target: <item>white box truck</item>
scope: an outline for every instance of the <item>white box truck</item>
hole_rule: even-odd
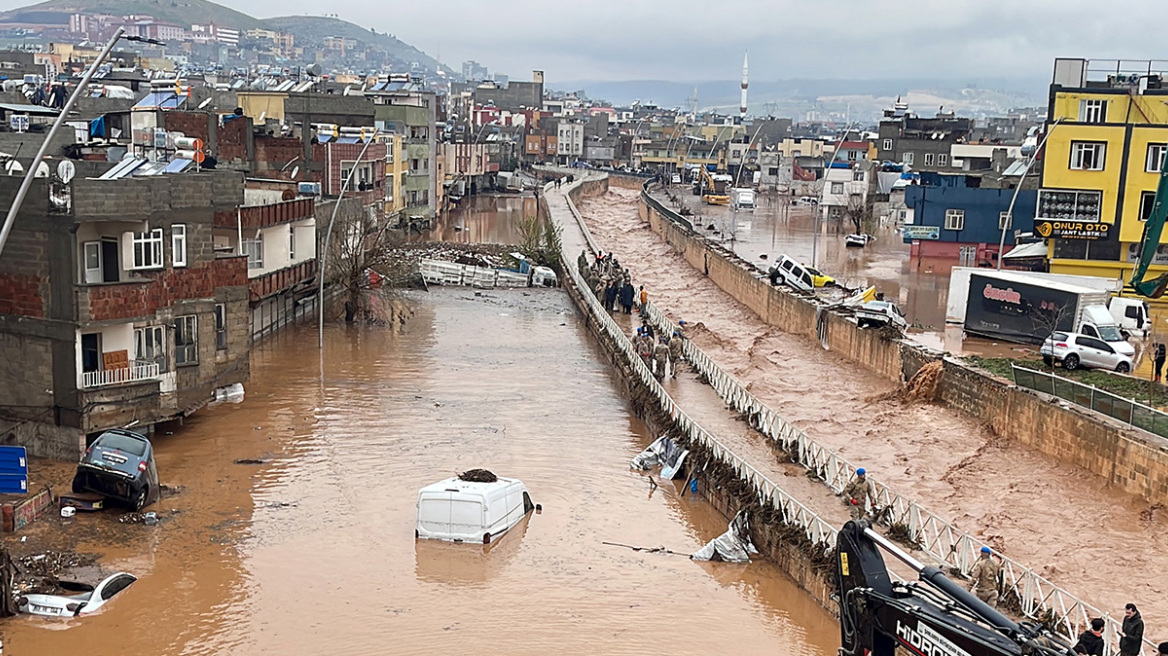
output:
[[[975,270],[969,275],[968,289],[964,311],[964,326],[967,333],[1011,342],[1039,344],[1054,330],[1082,333],[1108,342],[1119,353],[1134,357],[1134,347],[1126,341],[1107,307],[1110,296],[1109,292],[1094,288],[1079,286],[1047,278],[1038,278],[1027,273],[983,270]]]

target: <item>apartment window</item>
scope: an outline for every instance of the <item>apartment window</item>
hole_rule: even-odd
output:
[[[950,230],[959,231],[963,230],[964,222],[964,210],[956,209],[947,209],[945,215],[945,229]]]
[[[844,191],[844,186],[842,182],[831,182],[831,189],[830,193],[835,194],[842,194]]]
[[[1154,206],[1155,196],[1155,191],[1145,191],[1141,193],[1139,221],[1147,221],[1151,214]]]
[[[1076,170],[1103,170],[1106,144],[1102,142],[1072,142],[1070,168]]]
[[[248,258],[248,269],[262,269],[264,265],[263,256],[263,240],[262,233],[253,238],[245,238],[243,242],[244,253]]]
[[[160,227],[149,232],[134,233],[132,240],[133,252],[133,269],[147,269],[160,268],[164,266],[163,257],[163,231]]]
[[[1147,149],[1146,166],[1146,172],[1158,173],[1162,170],[1165,154],[1168,150],[1168,144],[1149,144]]]
[[[1007,229],[1010,227],[1010,213],[1005,211],[1001,211],[999,217],[999,225],[998,227],[999,231]]]
[[[1088,99],[1080,101],[1079,116],[1079,121],[1085,123],[1104,123],[1106,119],[1106,111],[1107,101],[1102,99]]]
[[[174,267],[185,267],[187,264],[187,251],[186,228],[186,224],[176,224],[172,226],[172,258]]]
[[[914,163],[914,152],[907,152],[903,154],[903,163],[910,165]]]
[[[857,169],[853,171],[853,181],[861,182],[864,181],[865,175],[863,170]]]
[[[854,163],[858,158],[858,151],[853,150],[849,150],[847,153],[847,160]]]
[[[930,166],[934,165],[934,161],[935,157],[934,153],[924,153],[924,166]]]
[[[193,315],[176,317],[175,330],[175,361],[177,365],[196,364],[198,360],[197,353],[197,316]]]
[[[295,252],[295,228],[291,226],[289,228],[289,260],[293,262],[296,258]]]
[[[882,150],[889,151],[893,149],[893,139],[884,139],[882,146],[883,146]]]
[[[165,334],[162,326],[148,326],[134,330],[135,342],[135,359],[140,361],[161,362],[165,360]]]
[[[216,348],[221,351],[227,349],[227,334],[225,318],[225,304],[216,304],[214,308],[214,316],[216,340]]]
[[[942,153],[937,155],[937,166],[945,167],[949,165],[949,154]]]

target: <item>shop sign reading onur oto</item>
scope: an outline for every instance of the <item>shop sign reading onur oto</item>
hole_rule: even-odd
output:
[[[1111,226],[1101,220],[1101,205],[1102,195],[1100,191],[1079,190],[1039,189],[1034,229],[1043,238],[1073,239],[1080,240],[1107,240]]]
[[[1073,221],[1036,218],[1034,222],[1035,231],[1043,238],[1073,239],[1082,240],[1104,240],[1108,239],[1110,224],[1099,222]]]

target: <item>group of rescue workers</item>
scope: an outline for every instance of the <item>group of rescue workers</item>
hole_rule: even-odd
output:
[[[984,545],[980,550],[980,556],[970,571],[970,590],[982,601],[994,608],[998,608],[1002,568],[990,547]],[[853,520],[869,517],[874,518],[879,515],[877,492],[865,469],[857,468],[855,476],[844,488],[841,494]],[[1137,607],[1129,602],[1125,607],[1123,625],[1118,631],[1120,656],[1141,656],[1144,636],[1144,623]],[[1095,617],[1091,622],[1091,628],[1083,633],[1073,648],[1075,653],[1096,656],[1103,656],[1105,620]],[[1168,642],[1161,642],[1156,650],[1160,656],[1168,656]]]

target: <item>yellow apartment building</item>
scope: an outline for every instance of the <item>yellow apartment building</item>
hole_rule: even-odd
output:
[[[1168,87],[1163,86],[1163,74],[1154,67],[1161,62],[1070,59],[1056,59],[1049,97],[1047,128],[1049,135],[1042,157],[1041,181],[1035,217],[1035,231],[1047,239],[1050,272],[1124,279],[1130,277],[1145,219],[1150,213],[1168,140]],[[1150,270],[1153,276],[1168,269],[1168,246],[1161,246]]]

